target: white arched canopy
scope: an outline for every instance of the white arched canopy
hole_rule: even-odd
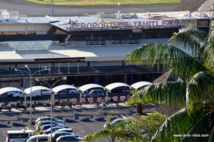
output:
[[[5,88],[1,88],[0,91],[0,95],[4,94],[4,93],[12,91],[22,92],[24,91],[20,89],[15,87],[3,87]]]
[[[100,85],[96,84],[94,84],[90,83],[92,84],[87,84],[80,87],[79,88],[78,90],[80,91],[80,97],[79,95],[80,99],[80,103],[81,102],[83,101],[81,100],[83,92],[87,91],[88,89],[99,88],[104,89],[104,87]]]
[[[117,83],[112,83],[106,86],[105,85],[105,90],[106,88],[107,92],[110,92],[114,89],[118,87],[129,87],[129,88],[131,87],[127,84],[119,82],[115,82]]]
[[[132,88],[136,90],[140,89],[139,88],[147,86],[153,84],[151,82],[143,81],[139,81],[141,82],[137,82],[131,85],[131,89]]]
[[[79,89],[71,85],[65,85],[67,84],[63,85],[60,85],[56,87],[55,87],[51,90],[56,94],[61,91],[67,89],[74,89],[78,90]]]
[[[51,89],[43,86],[35,86],[31,87],[30,87],[24,90],[25,95],[26,94],[30,94],[31,92],[32,91],[33,92],[39,90],[47,90],[51,91]],[[32,88],[32,90],[30,89]]]
[[[90,83],[92,84],[87,84],[80,87],[79,86],[79,91],[83,92],[89,89],[95,88],[99,88],[104,89],[104,87],[100,85],[96,84],[94,84]]]

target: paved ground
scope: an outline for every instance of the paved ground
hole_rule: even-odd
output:
[[[59,16],[78,16],[86,14],[94,14],[102,12],[109,13],[116,13],[117,11],[126,12],[139,12],[166,11],[174,11],[178,9],[179,4],[147,4],[145,5],[124,5],[116,6],[118,5],[112,6],[54,6],[54,15]],[[10,11],[19,11],[21,15],[25,14],[29,16],[38,16],[51,15],[52,10],[51,9],[51,5],[40,5],[22,0],[1,0],[0,3],[0,9],[6,9]]]
[[[100,106],[99,108],[93,105],[83,105],[83,108],[77,107],[71,108],[73,109],[67,108],[61,109],[60,107],[56,107],[54,110],[53,115],[56,115],[57,117],[65,120],[66,119],[74,120],[75,121],[70,123],[68,122],[67,121],[66,126],[71,127],[75,130],[78,135],[82,136],[82,137],[91,132],[94,130],[94,127],[98,130],[102,129],[105,121],[94,121],[94,119],[90,117],[93,116],[101,109],[102,109],[99,114],[98,113],[97,118],[106,116],[111,113],[113,117],[119,117],[120,114],[127,115],[129,115],[135,113],[135,106],[127,106],[123,103],[122,103],[117,107],[113,104],[113,108],[107,108],[103,109]],[[24,128],[29,127],[29,121],[27,122],[29,118],[29,110],[25,111],[13,109],[12,112],[8,112],[7,110],[3,110],[3,112],[0,112],[0,124],[4,124],[7,126],[5,127],[0,126],[0,136],[1,142],[5,142],[5,134],[7,130],[19,130]],[[50,115],[50,108],[38,107],[33,113],[33,120],[41,116]],[[12,122],[22,124],[22,126],[11,126]],[[80,120],[85,118],[90,118],[90,121],[86,122]],[[146,107],[147,112],[148,111],[153,111],[154,108]],[[108,142],[104,139],[100,140],[97,140],[97,142]],[[10,123],[9,125],[8,123],[9,121]]]

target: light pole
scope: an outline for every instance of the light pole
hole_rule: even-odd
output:
[[[35,74],[39,72],[44,71],[50,70],[50,68],[46,70],[39,70],[32,73],[28,66],[29,65],[25,65],[25,69],[26,67],[28,71],[20,70],[15,68],[15,71],[18,71],[23,72],[28,74],[30,78],[30,128],[32,128],[32,94],[31,96],[32,92],[32,78]],[[25,97],[25,102],[26,100],[26,95]],[[25,104],[26,106],[26,101]]]
[[[93,114],[94,122],[94,133],[96,130],[96,123],[95,122],[96,118],[100,111],[101,111],[106,108],[110,108],[114,106],[111,104],[110,104],[105,107],[103,107]],[[85,107],[84,107],[77,105],[76,106],[80,108],[85,108],[91,111],[91,110]],[[95,139],[94,142],[96,141]]]
[[[114,106],[111,104],[110,104],[105,107],[103,107],[96,112],[95,111],[94,118],[94,132],[96,132],[96,123],[95,122],[96,118],[100,111],[101,111],[106,108],[110,108]],[[96,140],[93,141],[96,142]]]
[[[62,80],[66,80],[68,78],[64,77],[61,79],[59,79],[55,81],[51,86],[50,83],[46,82],[48,81],[42,80],[38,80],[44,82],[48,85],[51,90],[51,94],[50,103],[51,107],[50,111],[51,123],[51,131],[50,140],[52,140],[52,122],[53,108],[53,102],[54,98],[53,100],[55,93],[53,90],[54,85],[58,82]]]
[[[110,108],[114,106],[111,104],[110,104],[105,107],[103,107],[97,111],[94,115],[94,133],[96,130],[96,123],[95,122],[96,118],[100,111],[101,111],[106,108]]]
[[[52,0],[51,4],[52,12],[52,16],[54,16],[54,0]]]

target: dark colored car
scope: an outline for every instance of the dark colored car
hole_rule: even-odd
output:
[[[56,139],[61,136],[66,135],[70,135],[70,133],[68,132],[56,132],[52,133],[52,135],[51,142],[56,142]],[[50,140],[51,134],[51,133],[48,135],[48,136]]]

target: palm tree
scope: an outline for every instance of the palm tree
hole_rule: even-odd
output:
[[[154,103],[167,104],[173,106],[179,106],[183,108],[173,115],[169,117],[153,137],[152,141],[161,142],[181,142],[179,141],[197,142],[214,141],[214,92],[214,78],[213,74],[214,60],[214,32],[211,30],[209,34],[201,31],[190,28],[180,30],[178,33],[174,33],[168,44],[152,44],[144,45],[133,51],[126,56],[129,61],[136,64],[141,65],[145,63],[152,67],[156,66],[158,67],[162,65],[164,72],[172,68],[174,74],[183,78],[185,78],[185,82],[175,82],[155,83],[136,93],[128,102],[129,104],[150,103]]]
[[[133,142],[148,141],[152,136],[155,132],[161,125],[166,119],[166,116],[159,113],[153,113],[146,116],[140,116],[136,115],[134,116],[121,121],[114,124],[109,125],[110,119],[107,120],[105,124],[107,126],[103,129],[95,132],[93,132],[87,135],[83,138],[83,141],[91,141],[96,139],[107,138],[109,142],[113,142],[117,141],[124,142]]]

